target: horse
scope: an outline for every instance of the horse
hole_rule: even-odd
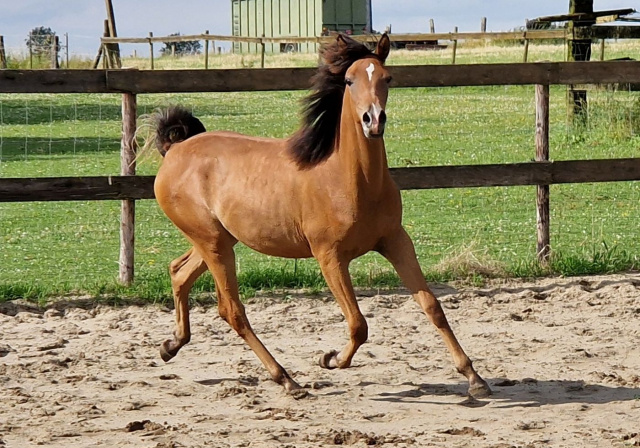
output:
[[[383,136],[387,117],[385,112],[391,76],[384,64],[389,53],[390,39],[384,33],[373,51],[363,44],[343,35],[321,49],[323,62],[312,79],[311,93],[304,99],[301,128],[287,139],[262,138],[225,131],[207,132],[201,122],[182,106],[171,106],[154,114],[155,144],[163,159],[153,185],[158,205],[192,245],[188,251],[170,263],[169,269],[175,306],[175,330],[172,338],[163,342],[159,352],[166,363],[190,340],[188,294],[195,280],[208,269],[213,276],[220,315],[252,349],[275,381],[290,394],[303,389],[276,360],[253,331],[239,297],[234,248],[237,241],[266,255],[290,258],[315,257],[328,286],[345,316],[349,332],[349,341],[341,351],[331,350],[320,356],[319,366],[329,369],[349,367],[357,350],[368,339],[368,325],[359,308],[348,270],[350,261],[370,251],[377,251],[392,264],[404,284],[442,336],[458,371],[467,378],[469,395],[480,397],[491,394],[491,389],[475,370],[452,331],[440,304],[428,287],[417,260],[413,243],[401,223],[402,213],[401,194],[389,172]]]

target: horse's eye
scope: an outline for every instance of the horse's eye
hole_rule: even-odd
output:
[[[345,83],[347,86],[351,86],[353,83],[353,81],[349,78],[345,78]]]
[[[385,80],[388,84],[391,83],[392,79],[393,80],[392,76],[389,76],[385,78]]]

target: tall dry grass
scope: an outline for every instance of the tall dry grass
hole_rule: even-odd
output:
[[[488,41],[475,40],[457,43],[456,64],[493,63],[509,63],[522,62],[524,54],[524,43],[515,41],[511,42],[507,45],[504,41]],[[395,50],[387,63],[394,65],[452,64],[453,48],[450,44],[447,48],[440,50]],[[209,69],[257,68],[261,67],[261,54],[209,53]],[[306,53],[266,53],[264,65],[266,68],[311,67],[318,65],[318,55]],[[559,43],[530,42],[528,53],[528,62],[552,61],[557,62],[566,60],[566,45]],[[154,61],[154,68],[159,70],[176,69],[196,69],[205,67],[204,54],[181,56],[155,56]],[[640,40],[606,41],[605,50],[605,59],[614,59],[626,57],[636,58],[640,53]],[[8,69],[29,69],[31,64],[28,53],[8,54]],[[61,67],[75,69],[85,69],[93,67],[93,59],[83,56],[70,56],[68,67],[65,60],[60,59]],[[123,67],[142,69],[151,69],[151,60],[147,57],[122,56]],[[33,69],[49,68],[51,64],[49,57],[33,58]],[[598,60],[600,56],[600,46],[595,42],[592,46],[592,60]]]

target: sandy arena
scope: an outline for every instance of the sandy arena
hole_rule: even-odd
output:
[[[23,302],[0,303],[0,448],[51,447],[323,447],[332,445],[402,447],[640,447],[640,274],[614,276],[539,280],[534,283],[500,280],[481,288],[438,285],[434,288],[461,343],[495,393],[487,399],[476,400],[466,397],[466,380],[457,373],[439,335],[411,298],[404,293],[382,295],[360,292],[360,306],[369,323],[369,341],[357,352],[352,369],[327,371],[316,365],[321,352],[342,347],[346,341],[346,324],[333,298],[293,295],[284,298],[258,297],[247,304],[247,313],[257,334],[298,383],[309,386],[308,397],[292,397],[272,381],[257,358],[218,316],[216,306],[195,306],[192,310],[192,341],[169,364],[160,361],[158,345],[172,334],[174,318],[172,310],[155,306],[93,306],[80,299],[58,302],[44,310]]]

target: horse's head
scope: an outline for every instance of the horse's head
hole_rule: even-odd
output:
[[[374,53],[356,61],[350,66],[345,75],[345,82],[350,95],[354,111],[362,127],[364,134],[368,138],[383,137],[386,120],[385,110],[388,94],[389,84],[392,79],[384,64],[389,52],[391,42],[385,33],[381,38]]]
[[[290,148],[294,158],[301,167],[309,167],[319,163],[331,155],[336,145],[336,139],[343,115],[343,106],[347,106],[361,125],[366,138],[382,137],[386,120],[385,109],[388,92],[388,84],[391,78],[384,66],[384,62],[389,53],[390,43],[388,36],[383,34],[374,53],[366,45],[347,36],[339,35],[335,41],[320,50],[323,62],[313,79],[312,92],[304,100],[303,126],[289,141]]]

